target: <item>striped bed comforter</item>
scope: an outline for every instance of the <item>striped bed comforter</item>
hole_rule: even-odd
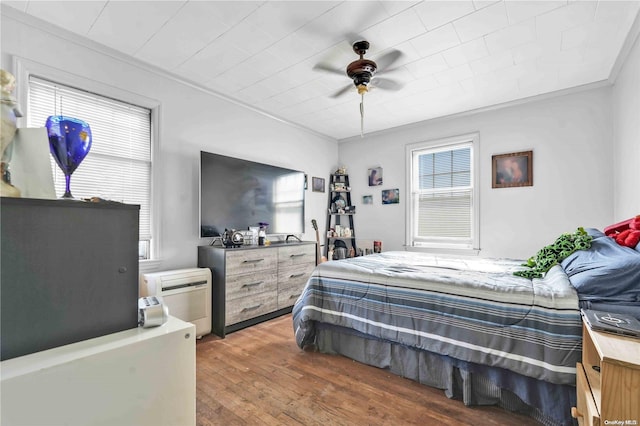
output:
[[[502,259],[456,258],[405,252],[387,252],[367,256],[329,262],[318,265],[293,309],[294,330],[298,346],[302,348],[315,342],[315,324],[320,323],[352,329],[376,339],[380,339],[474,363],[502,368],[537,379],[559,384],[575,384],[575,367],[581,356],[581,321],[577,294],[561,267],[556,265],[543,278],[531,280],[514,276],[512,272],[522,269],[520,261]]]

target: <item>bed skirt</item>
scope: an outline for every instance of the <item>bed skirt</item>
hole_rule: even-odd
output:
[[[567,426],[576,424],[570,413],[570,408],[576,404],[576,390],[574,386],[553,384],[537,380],[499,368],[485,366],[458,360],[445,356],[374,338],[350,329],[332,325],[316,323],[316,347],[319,352],[342,355],[365,364],[388,370],[392,373],[444,391],[447,397],[461,400],[466,406],[479,405],[497,405],[507,410],[526,415],[548,426]]]

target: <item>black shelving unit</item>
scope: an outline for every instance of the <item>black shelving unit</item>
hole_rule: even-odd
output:
[[[340,240],[344,242],[347,249],[347,257],[352,247],[354,253],[357,253],[355,229],[354,224],[355,207],[352,203],[350,189],[349,178],[347,174],[333,173],[329,178],[329,188],[328,205],[325,237],[326,241],[324,248],[324,254],[329,260],[329,252],[331,247],[335,246],[336,241]],[[347,234],[337,235],[330,236],[330,231],[335,230],[338,226],[344,229],[348,229]]]

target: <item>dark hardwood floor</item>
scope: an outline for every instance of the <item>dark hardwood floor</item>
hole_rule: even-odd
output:
[[[293,334],[291,314],[230,334],[224,340],[210,334],[197,342],[196,351],[197,395],[197,425],[497,425],[539,425],[535,420],[494,407],[465,407],[461,401],[448,399],[441,390],[427,387],[377,368],[364,365],[344,357],[303,351],[297,347]]]

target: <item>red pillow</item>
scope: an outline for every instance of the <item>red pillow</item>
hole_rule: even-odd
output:
[[[604,229],[604,234],[614,239],[619,245],[627,247],[634,248],[640,241],[640,214],[632,218],[609,226]]]

